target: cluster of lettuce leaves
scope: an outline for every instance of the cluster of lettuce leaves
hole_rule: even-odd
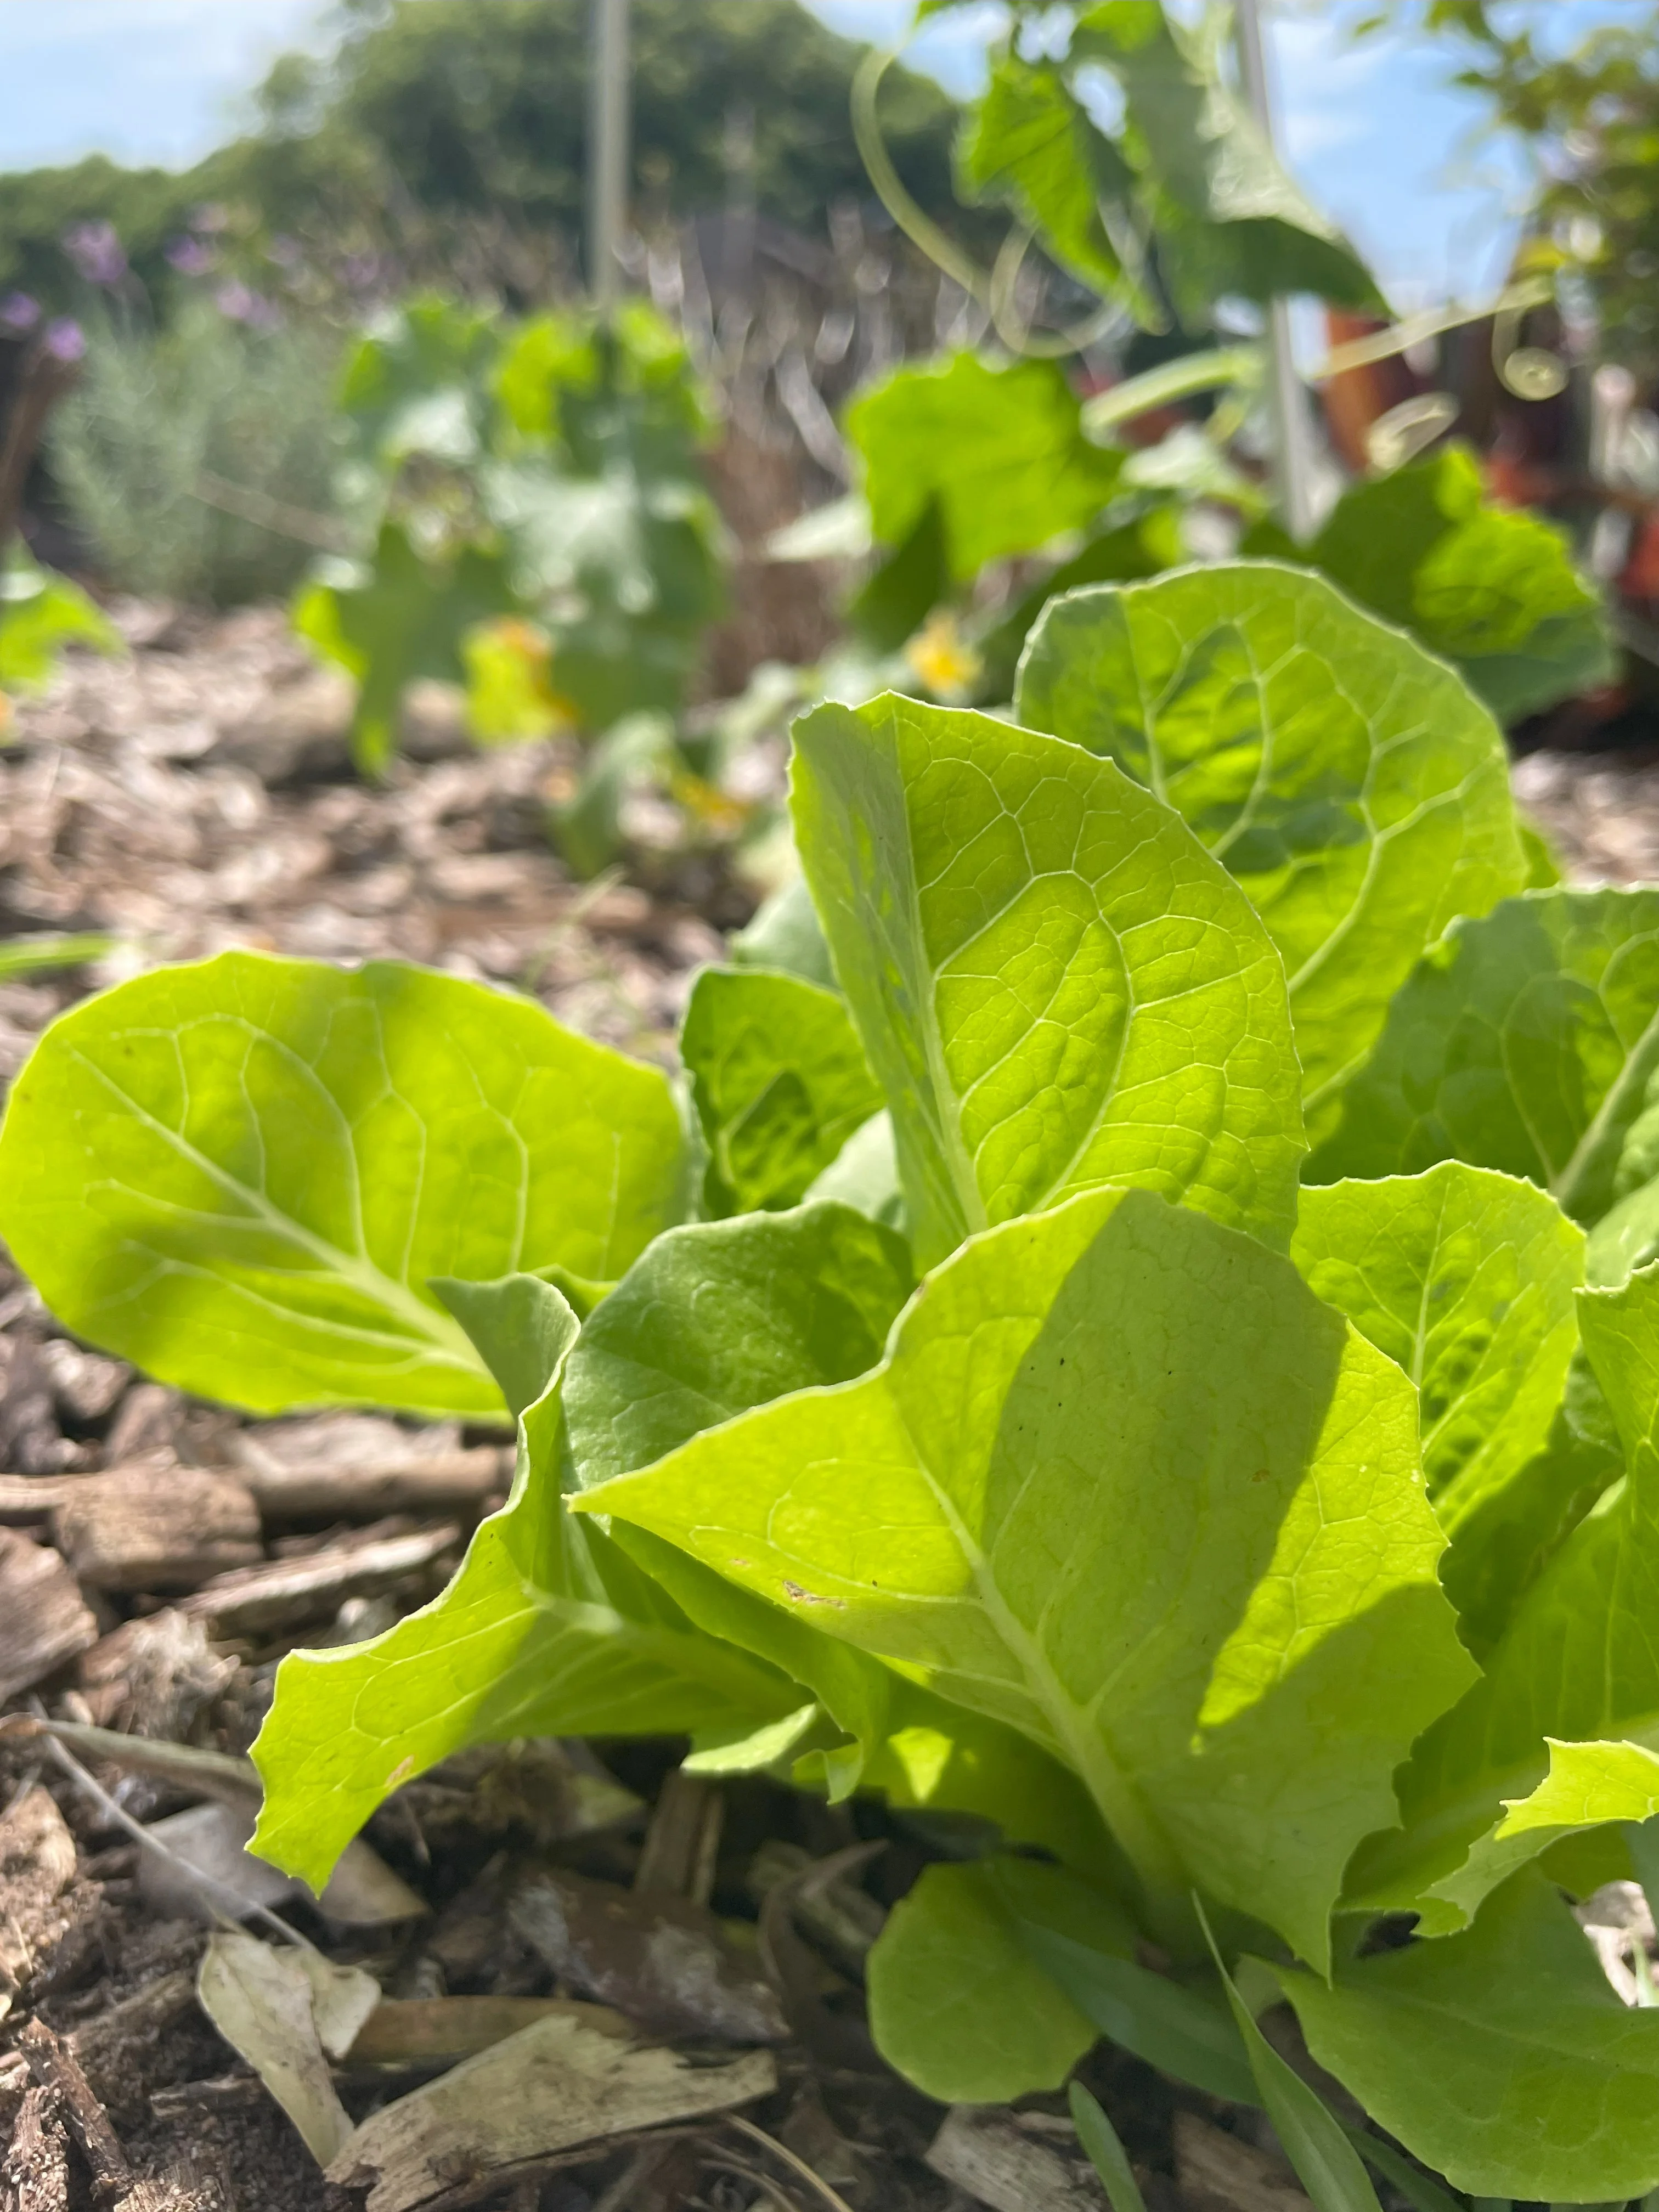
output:
[[[289,1656],[255,1755],[267,1789],[258,1848],[313,1883],[388,1792],[465,1743],[534,1734],[684,1734],[697,1771],[771,1771],[814,1790],[976,1818],[981,1855],[931,1867],[890,1917],[869,1966],[872,2028],[888,2058],[933,2096],[984,2102],[1058,2085],[1100,2033],[1223,2094],[1259,2093],[1249,2012],[1228,2009],[1212,1954],[1294,2006],[1311,2052],[1413,2156],[1474,2196],[1610,2202],[1659,2185],[1659,2014],[1624,2007],[1565,1901],[1644,1868],[1659,1792],[1659,890],[1534,888],[1496,720],[1456,671],[1308,572],[1247,561],[1076,592],[1050,605],[1024,651],[1013,721],[888,696],[798,723],[791,799],[803,884],[692,990],[677,1079],[568,1032],[534,1003],[437,972],[231,954],[129,981],[60,1018],[16,1080],[0,1138],[0,1231],[62,1320],[167,1382],[259,1412],[350,1404],[518,1423],[517,1477],[444,1595],[373,1642]]]

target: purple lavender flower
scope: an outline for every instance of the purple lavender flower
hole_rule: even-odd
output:
[[[74,224],[64,235],[63,245],[80,275],[89,283],[106,287],[116,286],[127,273],[128,262],[112,224],[104,219]]]
[[[368,291],[376,284],[382,273],[381,258],[370,252],[348,254],[340,263],[340,276],[348,289],[359,293]]]
[[[200,276],[208,274],[217,265],[217,252],[206,240],[192,235],[185,235],[173,240],[166,249],[166,258],[173,268],[186,276]]]
[[[280,319],[279,312],[269,299],[253,291],[240,280],[233,279],[219,286],[214,295],[215,306],[227,319],[251,327],[268,328]]]
[[[47,327],[42,340],[46,351],[57,360],[66,364],[78,362],[84,356],[87,348],[86,337],[79,324],[70,318],[56,319]]]
[[[14,291],[0,301],[0,334],[10,337],[20,337],[27,334],[39,324],[43,312],[38,301],[21,291]]]

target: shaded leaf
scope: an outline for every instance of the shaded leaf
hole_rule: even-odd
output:
[[[1535,514],[1486,501],[1476,458],[1462,446],[1449,445],[1380,479],[1349,487],[1308,550],[1306,556],[1366,607],[1411,630],[1423,643],[1454,663],[1501,721],[1510,723],[1612,678],[1615,665],[1599,594],[1576,569],[1565,534]]]
[[[1448,1161],[1420,1176],[1304,1189],[1291,1254],[1310,1286],[1406,1371],[1419,1391],[1425,1482],[1441,1523],[1452,1536],[1483,1501],[1508,1486],[1546,1444],[1578,1335],[1574,1293],[1583,1279],[1583,1237],[1548,1196],[1527,1182]]]
[[[799,1694],[786,1678],[696,1628],[629,1565],[598,1529],[571,1523],[558,1486],[559,1384],[578,1323],[552,1286],[525,1277],[457,1300],[515,1396],[532,1345],[550,1361],[539,1395],[520,1414],[518,1465],[506,1506],[482,1523],[455,1577],[439,1597],[373,1640],[287,1656],[278,1668],[275,1703],[252,1750],[266,1792],[254,1844],[261,1854],[319,1887],[337,1854],[380,1802],[404,1782],[468,1744],[526,1735],[665,1734],[714,1726],[738,1733],[798,1706]]]
[[[1644,1737],[1659,1723],[1659,1657],[1650,1632],[1659,1593],[1659,1270],[1647,1270],[1618,1291],[1578,1293],[1581,1334],[1623,1438],[1627,1474],[1572,1534],[1520,1601],[1478,1685],[1427,1731],[1398,1780],[1403,1830],[1370,1839],[1349,1875],[1354,1901],[1419,1909],[1425,1934],[1443,1934],[1466,1926],[1484,1899],[1514,1870],[1538,1855],[1560,1832],[1513,1822],[1506,1808],[1529,1797],[1549,1774],[1551,1739],[1581,1744]]]
[[[1069,2084],[1068,2102],[1079,2140],[1101,2180],[1112,2212],[1146,2212],[1145,2203],[1124,2146],[1100,2105],[1079,2082]]]
[[[923,1285],[873,1374],[828,1392],[806,1390],[705,1433],[645,1470],[586,1491],[575,1503],[649,1528],[794,1619],[900,1665],[947,1698],[1017,1727],[1079,1772],[1155,1905],[1182,1917],[1190,1882],[1273,1924],[1309,1958],[1326,1956],[1326,1916],[1354,1842],[1394,1811],[1389,1774],[1402,1749],[1468,1676],[1433,1569],[1443,1543],[1420,1491],[1411,1387],[1261,1246],[1143,1192],[1102,1190],[976,1238]]]
[[[1131,1955],[1086,1947],[1053,1925],[1036,1925],[1026,1918],[1018,1929],[1023,1946],[1103,2034],[1151,2066],[1215,2096],[1248,2104],[1258,2101],[1255,2081],[1243,2045],[1230,2015],[1196,1989],[1139,1966]]]
[[[872,2033],[883,2057],[927,2094],[946,2103],[1000,2103],[1031,2091],[1057,2089],[1097,2039],[1097,2028],[1029,1955],[1019,1937],[1022,1920],[1056,1928],[1085,1946],[1127,1953],[1133,1943],[1133,1927],[1119,1906],[1071,1875],[1032,1861],[1000,1856],[957,1865],[932,1864],[890,1913],[866,1960]]]
[[[872,1068],[887,1094],[912,1230],[923,1265],[941,1258],[975,1230],[1048,1206],[1096,1182],[1142,1183],[1281,1244],[1288,1238],[1301,1143],[1296,1071],[1279,963],[1243,896],[1164,807],[1081,750],[967,713],[889,696],[856,711],[826,704],[797,723],[792,805],[801,859]]]
[[[1375,2191],[1348,2136],[1316,2092],[1267,2042],[1225,1967],[1206,1920],[1205,1930],[1237,2028],[1245,2047],[1260,2098],[1285,2154],[1318,2212],[1380,2212]]]
[[[1346,1091],[1338,1126],[1309,1164],[1311,1181],[1412,1172],[1450,1158],[1528,1177],[1548,1189],[1571,1218],[1594,1224],[1613,1203],[1623,1145],[1645,1105],[1647,1083],[1659,1067],[1659,890],[1562,888],[1509,898],[1486,915],[1455,921],[1401,989],[1366,1064]]]
[[[1312,2056],[1356,2094],[1371,2117],[1457,2188],[1480,2196],[1583,2201],[1638,2197],[1659,2182],[1659,2013],[1627,2008],[1608,1984],[1591,1948],[1551,1884],[1527,1872],[1491,1898],[1468,1933],[1344,1963],[1330,1987],[1294,1969],[1274,1969],[1299,2018]]]
[[[834,1162],[852,1134],[880,1108],[882,1097],[841,996],[786,974],[755,968],[704,969],[693,987],[679,1042],[710,1158],[704,1181],[704,1210],[712,1216],[791,1206],[800,1200],[817,1176]]]

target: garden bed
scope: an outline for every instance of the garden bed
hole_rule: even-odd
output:
[[[1103,2203],[1059,2099],[1030,2099],[1014,2116],[945,2112],[883,2066],[864,2033],[859,1963],[884,1909],[951,1835],[865,1801],[836,1809],[765,1783],[672,1784],[676,1745],[600,1743],[576,1754],[539,1742],[468,1754],[406,1786],[370,1824],[383,1887],[349,1918],[284,1892],[274,1906],[334,1961],[366,1967],[387,1995],[373,2057],[349,2056],[337,2079],[354,2120],[564,2000],[605,2007],[703,2069],[705,2110],[633,2126],[618,2091],[611,2137],[520,2156],[497,2173],[437,2130],[416,2176],[381,2174],[370,2212],[418,2204],[612,2212],[684,2205],[1058,2208]],[[549,849],[544,810],[570,782],[574,752],[556,742],[474,752],[440,697],[416,702],[398,766],[378,788],[350,775],[344,744],[349,696],[293,643],[275,610],[210,620],[134,604],[121,611],[131,662],[70,659],[49,696],[21,708],[0,771],[0,936],[84,929],[121,940],[99,965],[0,985],[0,1080],[14,1073],[41,1027],[94,982],[237,944],[345,961],[404,957],[532,993],[572,1028],[665,1060],[693,972],[745,916],[745,895],[712,862],[658,868],[653,894],[623,877],[578,884]],[[196,1403],[63,1336],[29,1289],[0,1264],[0,1671],[8,1711],[240,1756],[258,1728],[284,1650],[368,1636],[435,1593],[511,1472],[504,1435],[350,1417],[252,1424]],[[195,1977],[207,1935],[203,1898],[129,1830],[217,1801],[185,1771],[28,1732],[26,1721],[0,1744],[0,1978],[10,2033],[39,2018],[58,2036],[88,2095],[27,2105],[31,2070],[52,2065],[19,2036],[0,2065],[0,2120],[16,2128],[7,2179],[17,2203],[283,2212],[364,2200],[325,2179],[289,2123],[198,2008]],[[1135,2158],[1151,2212],[1287,2212],[1304,2201],[1249,2112],[1181,2089],[1103,2045],[1084,2069]],[[1578,878],[1620,884],[1659,877],[1659,768],[1639,758],[1537,754],[1516,769],[1516,789]],[[483,2068],[475,2097],[523,2102],[524,2087]],[[65,1756],[115,1800],[100,1805]]]

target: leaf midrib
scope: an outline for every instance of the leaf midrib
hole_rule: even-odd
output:
[[[72,1048],[72,1058],[106,1088],[138,1122],[226,1194],[246,1204],[261,1224],[293,1243],[368,1298],[405,1320],[446,1363],[488,1377],[489,1370],[459,1325],[419,1299],[408,1286],[385,1274],[363,1255],[350,1255],[276,1207],[264,1193],[240,1182],[144,1106],[92,1058],[77,1048]],[[131,1195],[150,1203],[145,1193],[132,1190]]]

